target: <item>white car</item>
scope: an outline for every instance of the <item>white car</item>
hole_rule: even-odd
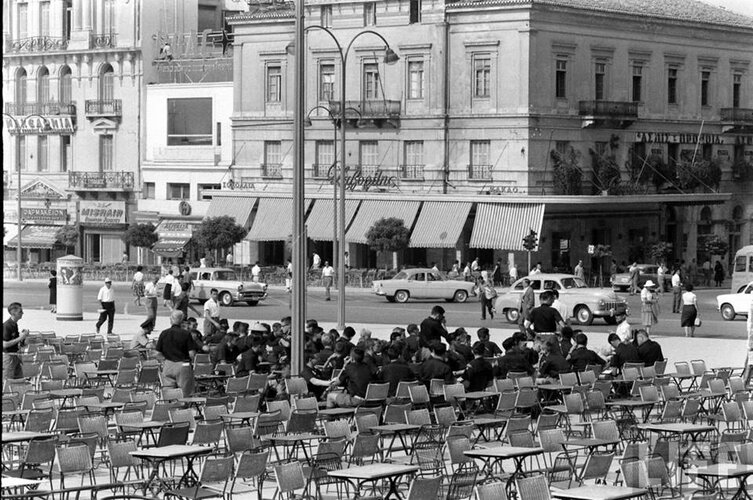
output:
[[[736,293],[726,294],[717,296],[717,304],[722,318],[727,321],[734,320],[737,315],[747,316],[751,306],[751,300],[753,300],[753,280],[746,285],[741,286]]]

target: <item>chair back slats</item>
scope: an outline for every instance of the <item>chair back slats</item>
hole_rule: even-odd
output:
[[[432,477],[416,477],[411,483],[408,493],[407,500],[435,500],[438,498],[438,494],[442,478],[441,476],[436,476]],[[496,498],[493,500],[505,500],[507,499]],[[491,496],[490,498],[483,500],[492,500]]]
[[[551,498],[549,488],[546,477],[543,475],[534,475],[536,476],[523,477],[516,480],[516,487],[520,500],[550,500]]]
[[[166,423],[161,427],[157,444],[157,447],[160,447],[174,445],[185,445],[187,442],[190,429],[189,423],[185,422],[180,422],[176,423]]]

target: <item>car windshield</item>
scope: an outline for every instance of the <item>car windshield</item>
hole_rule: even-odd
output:
[[[229,281],[233,281],[238,280],[234,271],[217,271],[215,274],[215,279],[218,280]]]
[[[404,271],[402,271],[398,273],[391,279],[398,280],[404,280],[408,279],[408,273]]]
[[[583,280],[579,278],[574,277],[572,278],[564,278],[560,281],[564,289],[581,288],[587,288],[587,284]]]

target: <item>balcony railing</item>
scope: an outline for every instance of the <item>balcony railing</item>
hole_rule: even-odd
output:
[[[312,164],[312,177],[316,179],[323,179],[327,178],[332,164]],[[334,173],[337,175],[337,172]]]
[[[380,171],[380,167],[377,165],[359,165],[357,168],[359,173],[363,176],[374,176]]]
[[[34,114],[47,115],[76,115],[76,106],[75,102],[65,103],[54,102],[38,103],[11,103],[9,102],[5,104],[5,112],[14,116],[26,116]]]
[[[111,48],[115,47],[117,42],[115,33],[108,33],[106,34],[94,34],[90,35],[90,48]]]
[[[588,101],[579,101],[579,115],[584,116],[611,117],[638,117],[638,103],[629,101],[586,100]]]
[[[470,164],[468,167],[468,180],[475,181],[488,181],[492,179],[492,175],[493,165],[478,165]]]
[[[270,163],[268,164],[262,164],[262,178],[278,179],[283,179],[282,168],[282,164],[276,163]]]
[[[720,110],[721,114],[721,120],[727,122],[744,123],[749,124],[753,124],[753,109],[747,108],[723,108]]]
[[[400,101],[394,100],[363,100],[359,101],[346,101],[345,108],[346,113],[345,115],[347,119],[382,119],[399,118],[401,111],[401,105]],[[339,117],[341,114],[339,101],[329,101],[329,108],[334,117]]]
[[[101,117],[103,116],[108,117],[122,117],[122,101],[118,99],[116,100],[85,100],[85,113],[88,118]]]
[[[99,190],[122,191],[132,190],[134,187],[134,176],[133,172],[119,171],[121,172],[89,172],[71,171],[69,174],[69,190]]]
[[[68,45],[68,39],[61,37],[38,36],[26,38],[11,40],[7,48],[8,48],[9,52],[39,52],[65,50]]]
[[[402,165],[400,169],[400,175],[401,179],[408,180],[424,180],[424,165]]]

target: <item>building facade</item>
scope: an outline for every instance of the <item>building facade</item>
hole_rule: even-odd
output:
[[[548,268],[570,269],[579,259],[587,260],[589,246],[610,245],[616,261],[648,260],[647,247],[651,242],[672,242],[671,260],[703,259],[698,235],[717,234],[736,248],[750,241],[753,212],[753,78],[751,72],[753,20],[694,1],[679,6],[671,2],[645,10],[644,2],[594,2],[587,0],[507,2],[494,0],[481,2],[339,2],[311,1],[306,4],[306,25],[328,27],[348,54],[345,69],[331,36],[315,27],[306,31],[305,87],[311,125],[306,129],[306,191],[316,198],[330,192],[339,146],[333,126],[340,122],[341,72],[345,70],[346,172],[351,200],[383,199],[385,203],[405,199],[471,202],[457,241],[434,239],[434,244],[412,249],[405,257],[412,264],[435,261],[447,268],[453,260],[469,260],[477,256],[488,263],[520,251],[528,228],[500,225],[495,231],[524,231],[506,247],[472,236],[482,205],[545,205],[536,258]],[[290,193],[293,161],[292,139],[294,20],[290,4],[273,3],[228,19],[235,35],[232,180],[235,194]],[[280,260],[282,241],[272,242],[259,238],[252,222],[248,238],[261,260]],[[348,242],[353,266],[374,265],[373,257],[356,237]],[[396,65],[384,62],[385,42],[364,30],[376,30],[400,57]],[[404,218],[414,231],[424,208]],[[327,253],[332,248],[315,239],[311,244]],[[511,220],[526,217],[515,210],[507,212]],[[351,225],[362,209],[355,207]]]

